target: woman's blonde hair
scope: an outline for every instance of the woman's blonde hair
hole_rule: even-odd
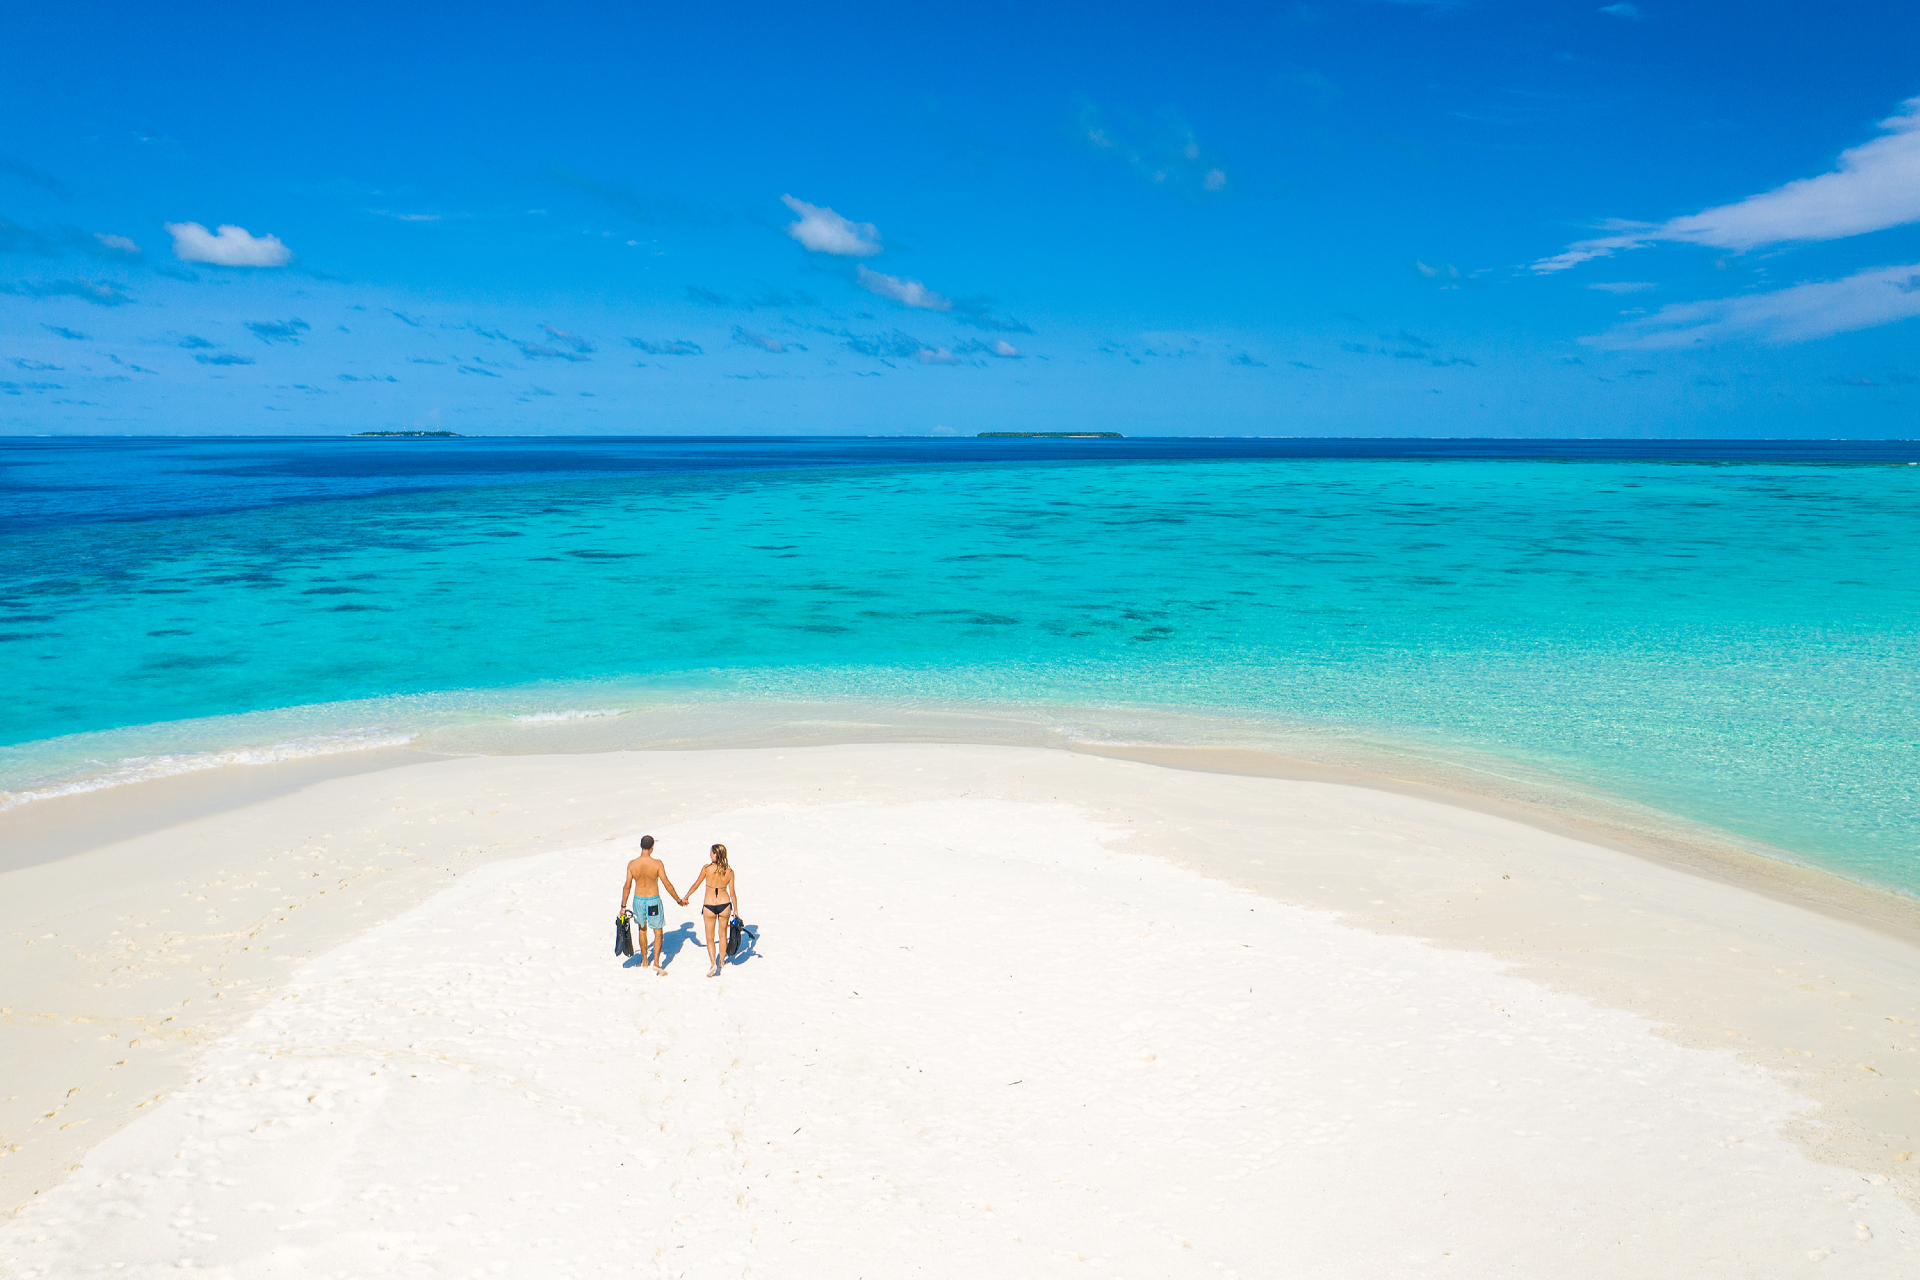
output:
[[[728,853],[724,844],[715,843],[711,848],[714,863],[719,869],[724,871],[729,870]]]

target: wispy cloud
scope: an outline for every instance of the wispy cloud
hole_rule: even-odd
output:
[[[1351,354],[1380,356],[1409,361],[1423,361],[1431,367],[1477,367],[1476,362],[1464,356],[1442,356],[1437,353],[1437,344],[1405,329],[1401,329],[1392,334],[1383,334],[1379,336],[1383,345],[1375,346],[1359,342],[1341,342],[1338,349]]]
[[[1004,339],[996,339],[989,341],[974,339],[956,344],[953,350],[958,353],[986,356],[1003,359],[1024,359],[1022,352]]]
[[[140,256],[143,252],[141,246],[131,238],[116,234],[93,232],[93,237],[100,247],[112,253],[132,257]]]
[[[1080,140],[1094,151],[1120,160],[1138,177],[1157,188],[1192,196],[1204,196],[1226,192],[1230,183],[1227,162],[1202,147],[1193,129],[1174,112],[1164,112],[1159,122],[1137,137],[1108,121],[1094,104],[1083,101],[1075,118],[1075,131]]]
[[[222,353],[218,354],[209,354],[201,353],[194,356],[195,361],[204,365],[217,366],[251,365],[255,363],[254,358],[235,354]]]
[[[1601,7],[1597,11],[1602,14],[1618,19],[1630,21],[1640,21],[1643,17],[1641,10],[1635,4],[1629,3],[1623,2],[1611,4]]]
[[[72,198],[72,190],[62,181],[16,159],[0,157],[0,173],[40,188],[63,200]]]
[[[526,358],[540,360],[559,360],[571,363],[589,362],[590,356],[574,350],[565,350],[540,344],[522,342],[518,344],[520,351]]]
[[[731,302],[729,298],[715,291],[702,286],[689,284],[685,289],[689,300],[703,305],[718,306],[730,306]]]
[[[1841,153],[1835,170],[1812,178],[1800,179],[1732,203],[1656,224],[1611,223],[1614,234],[1577,242],[1561,253],[1533,263],[1535,272],[1555,272],[1617,252],[1663,242],[1691,243],[1738,251],[1784,242],[1833,240],[1920,221],[1920,96],[1903,102],[1898,113],[1879,123],[1886,135]]]
[[[830,208],[813,205],[787,194],[780,198],[799,217],[799,221],[789,224],[786,233],[810,251],[850,257],[866,257],[881,253],[880,235],[875,224],[852,222]]]
[[[21,281],[0,283],[0,293],[33,298],[73,297],[100,306],[121,306],[134,300],[115,283],[90,281],[83,279],[59,279],[48,281]]]
[[[700,345],[685,339],[665,340],[657,342],[636,338],[628,337],[627,341],[634,347],[648,354],[659,356],[693,356],[705,354]]]
[[[953,350],[929,344],[912,335],[897,329],[890,333],[865,335],[842,331],[839,335],[848,349],[876,359],[911,359],[927,365],[959,365],[967,362],[961,356],[972,353],[1017,356],[1018,352],[1005,342],[998,342],[992,347],[978,341],[961,344]],[[1004,348],[1004,353],[996,351],[994,347]]]
[[[308,323],[297,318],[285,321],[269,322],[248,322],[245,327],[266,343],[283,342],[297,345],[300,339],[300,335],[309,331],[311,327]]]
[[[875,358],[910,358],[926,346],[920,339],[897,329],[891,333],[864,335],[843,331],[841,335],[847,348],[859,354]]]
[[[89,339],[87,334],[62,326],[43,324],[43,328],[56,336],[69,340],[83,341]]]
[[[49,257],[58,256],[59,251],[54,242],[45,235],[23,225],[0,217],[0,252],[23,253]]]
[[[197,222],[163,224],[174,240],[173,249],[176,258],[185,261],[237,267],[276,267],[285,265],[292,257],[290,250],[274,235],[253,236],[244,227],[223,223],[214,234]]]
[[[1761,294],[1667,306],[1584,342],[1605,349],[1661,349],[1712,343],[1734,338],[1755,338],[1774,343],[1791,343],[1884,324],[1920,315],[1920,263],[1867,270],[1839,280],[1809,283]]]
[[[550,324],[543,323],[541,327],[551,340],[559,344],[564,345],[581,355],[591,354],[597,350],[594,343],[580,335],[560,329]]]
[[[953,309],[952,301],[926,288],[920,281],[897,277],[874,271],[862,264],[856,268],[856,279],[861,286],[874,294],[893,300],[911,308],[935,311],[949,311]]]
[[[732,332],[732,338],[737,343],[753,347],[768,353],[778,354],[807,349],[799,344],[790,344],[767,335],[749,331],[737,325]]]
[[[982,297],[953,299],[953,315],[958,322],[990,332],[1017,333],[1027,334],[1034,332],[1029,325],[1015,318],[994,313],[991,309],[993,299]]]
[[[1023,358],[1021,352],[1010,343],[1003,339],[996,339],[990,343],[973,343],[972,347],[997,358],[1016,359]]]
[[[1646,291],[1659,287],[1653,282],[1601,282],[1588,284],[1587,289],[1619,295]]]

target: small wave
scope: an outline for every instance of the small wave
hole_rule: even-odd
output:
[[[104,771],[63,779],[16,791],[0,791],[0,811],[39,800],[94,791],[154,779],[234,765],[267,764],[317,756],[403,745],[414,740],[416,733],[369,727],[264,745],[212,752],[197,752],[123,758],[116,763],[96,762]]]
[[[628,708],[616,709],[582,709],[514,715],[513,720],[519,723],[543,723],[618,716],[627,714]]]

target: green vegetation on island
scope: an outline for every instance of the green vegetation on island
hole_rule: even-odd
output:
[[[1007,432],[978,432],[976,438],[1036,438],[1059,439],[1123,439],[1123,433],[1082,431],[1041,432],[1033,431],[1026,432],[1011,431]]]

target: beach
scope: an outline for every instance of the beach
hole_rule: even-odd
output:
[[[1893,894],[1879,916],[1723,867],[1689,867],[1499,811],[1337,779],[1030,747],[897,742],[443,758],[399,748],[161,779],[0,812],[7,1037],[0,1265],[13,1274],[869,1275],[889,1272],[1149,1275],[1910,1274],[1920,1247],[1914,1150],[1920,1099],[1920,955]],[[731,847],[757,951],[710,981],[692,909],[671,908],[667,975],[623,963],[608,938],[624,865],[645,833],[683,891],[715,839]]]

